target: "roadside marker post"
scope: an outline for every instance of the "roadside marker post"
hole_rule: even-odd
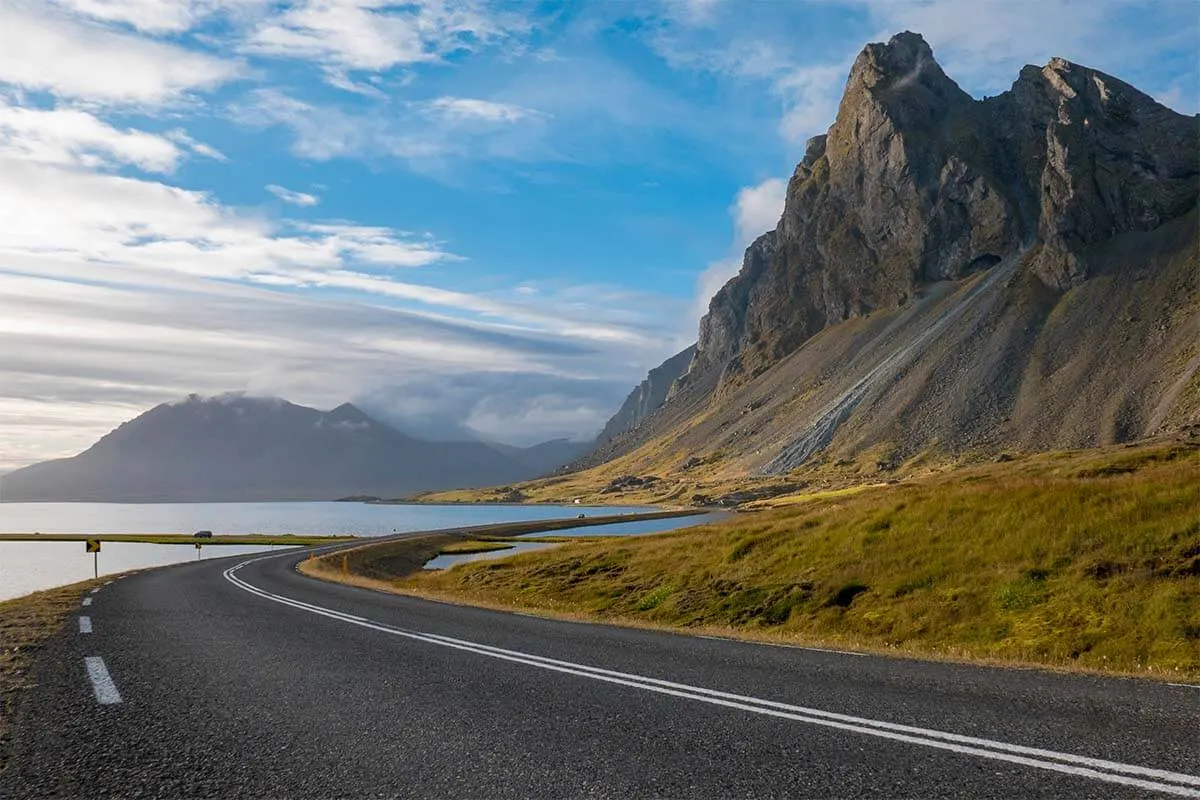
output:
[[[197,552],[197,560],[201,560],[201,550],[202,546],[199,542],[195,543],[195,548]]]
[[[98,554],[101,549],[101,540],[97,539],[88,539],[86,542],[86,552],[94,554],[94,578],[98,578]]]

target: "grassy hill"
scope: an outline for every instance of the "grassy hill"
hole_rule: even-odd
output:
[[[1200,443],[1182,441],[1041,455],[921,476],[896,483],[772,499],[778,507],[740,515],[728,522],[663,535],[584,543],[412,577],[400,583],[401,590],[456,600],[596,619],[939,656],[1024,662],[1104,670],[1200,677]]]

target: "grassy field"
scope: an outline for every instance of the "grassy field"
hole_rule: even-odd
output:
[[[320,536],[285,534],[281,535],[252,534],[246,535],[217,535],[210,538],[196,538],[192,535],[182,534],[51,534],[5,533],[0,535],[0,541],[56,541],[83,542],[89,539],[98,539],[105,542],[164,544],[190,544],[199,543],[205,546],[234,545],[290,545],[301,546],[330,544],[355,540],[354,536]]]
[[[30,686],[28,672],[39,649],[62,625],[68,614],[78,609],[81,597],[86,591],[116,577],[106,576],[101,578],[82,582],[35,593],[19,598],[0,602],[0,772],[6,767],[9,723],[20,692]]]
[[[1200,445],[1177,442],[1025,457],[892,484],[787,501],[778,508],[740,515],[729,522],[662,535],[570,544],[552,550],[410,576],[397,589],[444,599],[604,620],[943,657],[993,660],[1200,679]]]

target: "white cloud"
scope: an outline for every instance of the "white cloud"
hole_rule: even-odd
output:
[[[428,101],[424,105],[428,112],[452,121],[479,121],[499,123],[510,123],[538,115],[536,111],[518,106],[478,99],[454,97],[447,96]]]
[[[505,36],[513,25],[513,20],[483,13],[476,4],[449,0],[423,0],[402,4],[383,3],[376,0],[308,0],[283,9],[258,25],[243,47],[247,52],[278,57],[308,59],[347,69],[381,71],[397,66],[440,60],[446,53],[460,49],[469,49]]]
[[[210,195],[153,181],[88,171],[85,164],[0,157],[0,309],[0,419],[19,419],[0,432],[0,469],[79,451],[102,433],[148,405],[195,391],[212,394],[233,388],[282,395],[301,402],[333,405],[357,393],[410,381],[435,380],[438,374],[476,372],[535,375],[616,374],[605,390],[624,385],[651,364],[638,363],[639,355],[660,350],[664,300],[612,294],[596,287],[523,294],[515,286],[508,292],[474,293],[397,280],[395,270],[454,263],[455,258],[433,237],[347,222],[303,223],[255,216],[223,206]],[[608,402],[576,398],[523,412],[509,419],[513,436],[548,430],[554,435],[576,435],[573,425],[600,415]],[[497,420],[495,407],[479,424]],[[53,405],[63,421],[51,425]],[[113,146],[125,159],[137,153]],[[592,410],[574,414],[570,403]]]
[[[215,5],[187,0],[55,0],[58,4],[81,14],[106,22],[126,23],[140,30],[157,33],[181,32],[187,30],[194,24],[206,5]]]
[[[734,204],[730,211],[735,223],[735,247],[744,247],[762,234],[775,228],[783,211],[787,187],[787,180],[780,178],[771,178],[753,186],[743,187],[738,193]]]
[[[440,157],[451,152],[452,143],[413,130],[378,116],[353,115],[334,107],[317,107],[272,89],[264,89],[253,93],[251,101],[240,105],[235,109],[235,119],[245,125],[257,127],[284,125],[294,134],[293,153],[304,158],[323,160],[340,157],[361,157],[390,156],[403,159],[419,159]]]
[[[375,108],[365,112],[344,110],[337,106],[316,106],[269,88],[253,93],[252,100],[235,107],[235,120],[249,127],[287,126],[293,135],[292,152],[300,157],[322,161],[337,158],[393,158],[405,161],[415,170],[437,174],[453,159],[460,163],[469,161],[546,159],[548,150],[540,146],[548,116],[527,107],[471,98],[443,97],[430,101]]]
[[[728,256],[709,263],[697,277],[694,298],[691,312],[686,322],[692,331],[699,318],[707,311],[709,302],[719,289],[739,272],[742,264],[742,251],[754,240],[767,231],[775,229],[783,210],[786,195],[787,181],[780,178],[770,178],[752,186],[742,187],[729,211],[734,223],[734,237]]]
[[[172,129],[165,134],[168,139],[185,147],[194,153],[214,160],[223,162],[228,161],[226,156],[211,146],[193,139],[182,129]]]
[[[811,137],[825,132],[834,120],[850,64],[850,63],[832,65],[824,64],[796,67],[774,82],[774,92],[784,99],[784,113],[779,124],[780,135],[789,143],[801,143]]]
[[[243,69],[238,63],[74,19],[47,8],[20,1],[0,3],[0,81],[27,89],[48,91],[58,96],[92,101],[156,105],[178,98],[188,92],[211,89],[238,77]]]
[[[267,191],[282,201],[287,203],[304,207],[310,207],[318,204],[319,198],[311,194],[287,189],[277,185],[271,184],[264,187]]]
[[[70,255],[84,263],[99,262],[114,270],[122,266],[230,280],[266,281],[271,278],[310,284],[321,272],[342,270],[355,263],[399,267],[426,265],[449,257],[434,241],[416,240],[386,228],[349,225],[306,225],[281,223],[235,214],[204,193],[184,190],[160,183],[110,175],[61,170],[29,162],[9,160],[0,163],[7,180],[0,184],[0,218],[7,220],[0,238],[0,253],[56,252]]]
[[[300,296],[182,276],[146,285],[153,277],[127,270],[114,285],[111,266],[79,262],[60,254],[0,255],[0,469],[78,452],[111,428],[153,404],[196,392],[207,394],[243,390],[325,407],[364,396],[389,397],[401,417],[434,415],[461,424],[469,420],[488,436],[507,441],[578,435],[594,430],[647,365],[628,358],[628,347],[573,339],[559,333],[440,319],[379,305]],[[409,408],[412,397],[430,396],[425,410]]]
[[[170,173],[184,155],[177,145],[168,138],[132,129],[119,129],[82,110],[66,108],[42,110],[11,105],[0,96],[0,156],[67,166],[104,167],[126,164],[151,172]]]

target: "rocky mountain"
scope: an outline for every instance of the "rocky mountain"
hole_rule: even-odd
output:
[[[647,376],[627,397],[620,409],[607,423],[596,439],[596,444],[602,446],[621,435],[637,427],[642,421],[666,402],[670,390],[678,378],[687,372],[696,351],[696,346],[692,345],[668,359],[662,364],[650,371]]]
[[[0,477],[0,501],[224,501],[330,499],[352,495],[399,497],[422,491],[506,483],[532,477],[547,471],[479,442],[428,442],[409,436],[379,422],[349,403],[325,412],[276,399],[226,395],[207,399],[193,395],[181,402],[161,404],[112,431],[78,456],[31,465]]]
[[[597,451],[592,462],[622,456],[661,468],[665,441],[671,463],[720,454],[730,472],[781,473],[819,457],[855,458],[872,453],[883,467],[918,453],[1078,447],[1134,439],[1200,422],[1200,264],[1196,205],[1200,189],[1200,118],[1183,116],[1112,76],[1060,59],[1022,69],[1010,91],[976,101],[944,73],[920,35],[904,33],[862,50],[851,70],[835,121],[827,133],[811,140],[790,181],[779,225],[749,245],[739,274],[717,293],[700,325],[695,357],[665,403],[632,432]]]

